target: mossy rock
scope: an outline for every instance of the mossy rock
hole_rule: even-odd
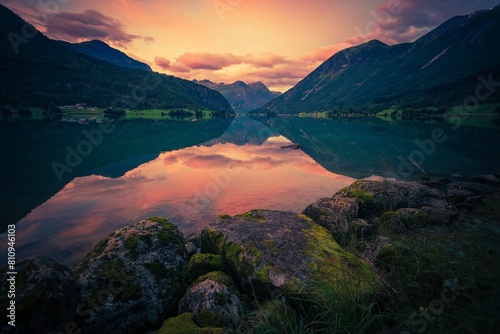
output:
[[[359,204],[358,218],[361,218],[370,220],[388,211],[395,211],[401,208],[420,208],[425,206],[445,208],[448,205],[444,191],[415,182],[399,181],[393,181],[389,180],[383,181],[360,180],[336,193],[333,197],[334,201],[337,198],[355,198]]]
[[[292,290],[299,289],[311,281],[323,282],[333,287],[349,282],[356,284],[351,289],[361,293],[375,292],[381,286],[381,282],[372,270],[358,258],[342,249],[327,230],[314,222],[307,216],[290,212],[270,211],[259,211],[236,216],[230,219],[219,219],[205,228],[202,233],[202,252],[206,248],[214,253],[219,254],[237,277],[243,288],[250,296],[263,299],[268,297],[278,290]],[[257,215],[262,218],[256,220],[248,215]]]
[[[223,327],[235,329],[241,321],[244,308],[241,300],[241,296],[232,279],[227,275],[219,271],[209,273],[198,278],[187,290],[184,296],[179,303],[179,313],[190,312],[194,314],[194,322],[201,327]]]
[[[214,271],[198,277],[193,284],[199,283],[207,279],[209,279],[219,283],[227,286],[233,293],[238,294],[239,292],[232,278],[228,275],[223,272],[219,271]]]
[[[184,275],[187,265],[187,258],[183,236],[179,229],[165,219],[157,217],[152,217],[118,230],[102,241],[80,262],[74,266],[73,272],[80,287],[79,301],[85,309],[89,308],[88,301],[96,301],[97,305],[92,312],[80,312],[85,315],[78,320],[83,332],[110,331],[118,331],[122,333],[133,333],[144,328],[159,327],[165,315],[172,315],[177,311],[174,307],[181,297],[186,288]]]
[[[74,320],[78,303],[78,289],[71,272],[67,267],[49,258],[43,257],[36,257],[19,261],[16,265],[17,273],[15,277],[15,329],[6,323],[12,320],[8,318],[0,327],[0,332],[5,333],[56,333],[64,331],[64,325]],[[0,287],[0,305],[6,315],[10,312],[6,310],[10,305],[10,300],[7,296],[11,286],[7,280],[12,276],[7,274],[7,267],[1,273],[4,280]]]
[[[203,328],[198,326],[194,321],[194,317],[192,313],[184,313],[174,318],[170,318],[165,321],[162,326],[157,332],[157,334],[224,334],[231,333],[224,328],[215,328],[207,327]]]
[[[188,264],[187,271],[187,277],[193,280],[202,275],[215,271],[225,271],[226,267],[220,255],[218,255],[207,253],[200,253],[192,256]]]

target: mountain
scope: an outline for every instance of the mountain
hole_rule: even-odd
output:
[[[119,67],[71,50],[57,42],[48,38],[4,6],[0,5],[0,104],[19,104],[31,106],[39,106],[49,103],[59,105],[81,103],[99,107],[113,106],[127,108],[147,109],[160,108],[164,109],[177,108],[205,109],[229,113],[233,111],[229,104],[220,93],[193,82],[161,74]]]
[[[118,66],[131,69],[135,69],[152,72],[152,69],[146,64],[138,61],[132,58],[120,51],[111,47],[107,44],[99,40],[93,40],[80,43],[70,43],[62,41],[57,41],[71,50],[91,57],[99,59]]]
[[[500,5],[493,9],[477,12],[464,16],[454,17],[412,43],[406,43],[389,46],[377,40],[340,51],[334,55],[287,92],[256,111],[266,113],[297,113],[352,108],[362,109],[371,106],[389,107],[395,105],[406,107],[421,107],[431,105],[440,105],[463,104],[466,97],[474,94],[477,87],[481,82],[477,79],[481,74],[486,81],[497,80],[500,73],[500,44],[497,39],[500,34]],[[497,89],[494,97],[490,97],[488,101],[500,100],[500,90]]]
[[[203,85],[211,89],[219,91],[228,101],[236,112],[245,113],[258,108],[282,94],[279,92],[272,92],[261,82],[247,84],[241,81],[237,81],[231,84],[218,83],[214,83],[208,80],[204,80],[200,81],[194,80],[195,82]]]

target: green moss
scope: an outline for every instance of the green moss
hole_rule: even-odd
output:
[[[107,286],[111,280],[115,280],[119,275],[126,275],[129,279],[124,289],[118,293],[115,297],[118,301],[126,302],[130,300],[135,300],[141,297],[142,291],[142,287],[139,285],[131,283],[137,278],[135,272],[131,271],[127,271],[125,265],[122,261],[118,260],[110,261],[103,262],[98,266],[96,270],[97,284],[94,290],[96,294],[100,291],[107,289]]]
[[[273,284],[272,283],[269,277],[269,272],[271,268],[272,267],[268,264],[266,264],[260,268],[255,274],[256,279],[262,284],[265,285]]]
[[[347,193],[347,197],[352,198],[356,198],[358,201],[366,203],[371,203],[373,200],[373,194],[363,190],[359,188],[350,188]]]
[[[231,219],[232,217],[230,215],[224,214],[220,214],[222,215],[218,215],[217,218],[220,219],[225,220],[227,219]]]
[[[275,244],[273,240],[263,240],[262,243],[271,250],[276,251],[278,251],[278,249]]]
[[[209,272],[216,271],[225,271],[225,265],[221,256],[219,255],[203,253],[199,253],[192,256],[188,264],[187,272],[188,278],[194,279]]]
[[[203,328],[217,328],[226,327],[227,325],[227,319],[223,316],[212,311],[208,309],[203,309],[200,313],[195,316],[195,320],[194,320],[197,325]]]
[[[220,271],[213,271],[201,276],[197,278],[193,285],[200,283],[208,279],[219,283],[228,287],[230,291],[234,294],[239,295],[239,291],[238,291],[234,282],[231,278],[231,277]]]
[[[72,269],[72,273],[76,276],[80,273],[83,268],[87,266],[90,260],[91,259],[96,257],[102,254],[104,251],[111,237],[107,237],[107,238],[100,240],[94,248],[85,256],[83,260],[74,267]],[[111,236],[115,234],[113,233]]]
[[[133,234],[132,234],[124,241],[124,245],[128,252],[128,253],[133,260],[137,260],[139,254],[137,249],[140,238],[139,234],[135,233]]]
[[[256,221],[260,223],[264,223],[266,222],[266,218],[255,213],[262,211],[263,210],[253,210],[244,214],[236,215],[233,217],[235,218],[247,220],[251,220]]]
[[[226,328],[216,328],[210,327],[202,328],[195,324],[193,314],[191,313],[184,313],[174,318],[170,318],[165,321],[160,329],[156,334],[223,334],[227,333]]]
[[[144,266],[146,268],[154,275],[156,282],[159,282],[170,277],[174,273],[165,266],[162,262],[158,260],[155,260],[149,263],[145,263]]]
[[[155,217],[151,217],[147,218],[147,220],[158,223],[163,227],[168,230],[169,230],[173,231],[178,229],[166,219],[162,217],[153,216]]]
[[[303,231],[307,239],[307,244],[304,251],[316,265],[312,275],[313,280],[323,283],[333,289],[340,289],[350,293],[362,293],[373,292],[381,287],[381,283],[376,275],[366,264],[356,257],[343,249],[336,243],[330,233],[324,228],[312,222],[309,222],[309,228]]]
[[[223,233],[218,233],[214,230],[205,230],[202,241],[202,249],[206,248],[216,253],[221,255],[224,262],[241,275],[245,277],[249,277],[253,274],[254,270],[253,266],[249,263],[257,263],[261,258],[256,259],[260,252],[251,243],[247,243],[248,248],[248,252],[246,252],[244,247],[234,242],[226,242]]]

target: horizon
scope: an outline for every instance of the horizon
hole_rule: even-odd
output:
[[[180,4],[171,0],[161,3],[157,1],[120,0],[105,4],[97,1],[57,0],[43,7],[40,2],[27,0],[0,0],[1,3],[30,23],[49,38],[75,43],[93,40],[100,40],[136,59],[149,65],[154,71],[190,80],[209,80],[215,83],[231,84],[237,81],[249,83],[263,82],[271,91],[284,92],[291,88],[338,51],[376,39],[388,45],[414,41],[452,17],[495,7],[498,1],[482,0],[465,3],[454,1],[436,3],[426,0],[385,0],[348,4],[332,1],[316,0],[306,3],[277,0],[253,2],[242,0],[194,0]]]

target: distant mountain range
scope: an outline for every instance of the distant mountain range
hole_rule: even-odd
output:
[[[208,80],[199,81],[195,80],[193,81],[197,83],[218,91],[226,98],[236,112],[245,113],[258,108],[282,94],[279,92],[272,92],[261,82],[250,83],[248,84],[242,81],[237,81],[231,84],[219,83],[215,83]]]
[[[49,103],[60,105],[79,103],[100,107],[113,106],[126,108],[149,109],[160,108],[165,109],[176,108],[207,109],[219,112],[230,113],[234,110],[220,93],[190,81],[166,75],[120,67],[71,50],[57,41],[51,40],[39,32],[34,34],[35,29],[6,7],[0,5],[0,105],[13,104],[31,106],[38,106]]]
[[[475,12],[469,15],[454,17],[412,43],[406,43],[390,46],[375,40],[338,52],[326,61],[294,87],[254,112],[269,113],[294,113],[356,108],[359,110],[376,105],[381,108],[395,105],[409,107],[439,106],[464,103],[464,99],[470,95],[474,96],[476,87],[483,83],[477,78],[481,75],[485,81],[500,82],[500,5],[493,9]],[[496,88],[487,101],[500,101],[500,88],[490,86],[482,89],[481,94],[491,93],[492,88]]]
[[[131,69],[135,69],[152,72],[150,66],[134,59],[122,52],[109,46],[108,44],[99,40],[94,40],[78,43],[70,43],[62,41],[57,41],[71,50],[94,58],[99,59],[118,66]]]

